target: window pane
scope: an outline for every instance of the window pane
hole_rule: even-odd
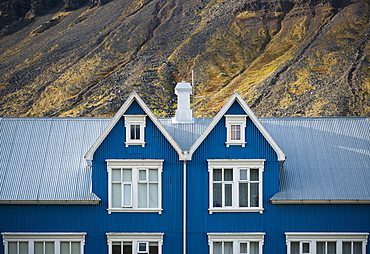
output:
[[[121,254],[121,243],[119,242],[112,242],[112,254]],[[129,253],[131,254],[131,252]]]
[[[336,242],[327,242],[327,254],[336,254]]]
[[[222,184],[220,183],[214,183],[213,186],[213,207],[221,207],[222,203]]]
[[[222,169],[214,169],[213,172],[213,181],[222,181]]]
[[[250,207],[258,207],[259,203],[258,201],[259,199],[258,191],[259,187],[259,184],[257,183],[251,183],[250,186]]]
[[[147,180],[146,177],[146,170],[139,170],[139,181],[146,181]]]
[[[231,135],[231,140],[239,140],[241,139],[240,130],[240,125],[231,125],[231,131],[230,135],[231,133],[230,137]]]
[[[224,245],[224,254],[232,254],[233,252],[233,242],[225,242]]]
[[[317,254],[326,254],[325,242],[317,242],[316,247]]]
[[[146,208],[147,206],[147,184],[145,183],[140,183],[142,184],[138,184],[138,207],[141,208]]]
[[[240,172],[240,180],[248,180],[247,175],[247,169],[241,169]]]
[[[19,254],[28,254],[28,243],[26,242],[20,242],[19,245]]]
[[[213,245],[213,254],[222,254],[222,242],[214,242]]]
[[[60,253],[63,254],[69,254],[69,242],[61,242],[60,245]]]
[[[225,206],[232,206],[232,184],[225,184]]]
[[[259,254],[259,242],[250,242],[250,254]]]
[[[149,184],[149,207],[152,208],[157,208],[158,206],[158,184],[156,183],[152,183],[154,184]]]
[[[248,244],[246,243],[240,243],[240,253],[243,254],[247,254],[248,252]]]
[[[11,254],[17,254],[17,242],[9,242],[8,245],[8,253]]]
[[[149,172],[149,181],[154,182],[158,181],[158,170],[156,169],[150,169]]]
[[[150,242],[149,245],[149,254],[158,254],[158,242]]]
[[[310,252],[309,243],[302,243],[302,250],[303,248],[302,253],[309,253]]]
[[[124,242],[123,245],[123,254],[132,254],[132,242]]]
[[[342,254],[352,254],[351,251],[351,242],[343,242],[342,247]]]
[[[121,181],[121,169],[112,169],[112,181]]]
[[[131,182],[132,180],[132,170],[130,169],[123,169],[122,180],[125,182]]]
[[[43,242],[35,242],[34,245],[34,253],[37,254],[43,254]]]
[[[248,183],[239,183],[239,207],[248,207]]]
[[[112,207],[116,208],[121,207],[121,184],[119,183],[115,183],[113,184],[112,185]]]
[[[293,254],[300,254],[299,249],[299,242],[291,242],[291,246],[290,244],[291,249],[290,253]]]
[[[46,242],[45,245],[45,253],[48,254],[54,254],[54,243],[52,242]]]
[[[133,140],[140,140],[140,125],[130,125],[130,139]]]
[[[250,180],[253,181],[259,181],[259,169],[250,169]]]
[[[362,254],[362,242],[353,242],[353,254]]]
[[[71,245],[71,254],[80,254],[80,243],[78,242],[72,242]]]
[[[123,196],[124,194],[123,198],[124,196],[123,205],[125,207],[129,207],[133,206],[131,204],[131,184],[124,184],[123,187],[124,185]]]
[[[139,243],[138,249],[140,252],[144,252],[147,251],[147,243]]]
[[[224,169],[224,181],[233,181],[233,169]]]

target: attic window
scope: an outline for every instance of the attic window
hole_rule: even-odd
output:
[[[143,148],[145,145],[145,134],[144,130],[146,125],[146,116],[144,115],[125,115],[125,120],[126,136],[126,140],[125,144],[127,148],[130,145],[141,145]]]
[[[245,135],[246,119],[246,115],[225,115],[226,121],[227,135],[227,139],[225,143],[228,148],[231,145],[238,145],[244,147],[245,147],[246,142],[245,141]]]

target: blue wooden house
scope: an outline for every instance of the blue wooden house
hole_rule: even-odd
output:
[[[176,88],[178,107],[175,118],[157,118],[137,94],[133,92],[113,118],[0,118],[0,229],[3,246],[0,253],[55,254],[63,253],[74,254],[106,253],[113,254],[208,254],[363,254],[370,253],[368,238],[370,230],[370,122],[368,118],[257,118],[238,93],[234,94],[214,118],[193,118],[190,103],[191,86],[187,83],[179,83]]]

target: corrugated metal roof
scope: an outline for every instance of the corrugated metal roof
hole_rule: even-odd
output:
[[[260,118],[261,122],[287,156],[283,169],[280,173],[280,192],[273,196],[270,200],[370,200],[370,121],[366,118]]]
[[[172,118],[158,118],[160,122],[174,139],[183,151],[189,151],[191,147],[200,136],[205,130],[211,122],[212,122],[213,118],[194,118],[194,123],[173,123]]]
[[[91,171],[87,166],[83,156],[103,131],[111,119],[87,118],[0,118],[0,201],[16,200],[21,201],[95,201],[100,199],[91,192]],[[262,124],[287,156],[280,178],[280,192],[273,196],[270,200],[370,200],[370,120],[365,118],[258,118]],[[205,130],[213,118],[195,118],[193,124],[185,123],[172,123],[172,118],[160,118],[160,122],[184,151],[188,150]]]
[[[65,118],[0,118],[0,150],[1,154],[0,163],[0,201],[96,201],[100,199],[91,192],[91,171],[84,160],[83,156],[111,119]]]

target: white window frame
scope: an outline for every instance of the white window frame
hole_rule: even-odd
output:
[[[4,254],[8,254],[8,246],[9,242],[28,242],[28,254],[34,254],[34,242],[54,242],[54,254],[60,254],[60,242],[80,242],[80,254],[84,254],[84,250],[85,240],[86,233],[27,233],[5,232],[1,234],[3,238],[4,250]]]
[[[302,253],[302,243],[310,243],[310,250],[309,254],[316,254],[316,242],[336,242],[336,254],[342,254],[342,242],[362,242],[362,254],[366,254],[366,247],[369,233],[348,232],[334,233],[319,233],[311,232],[313,233],[301,232],[286,232],[287,254],[291,254],[291,242],[300,242],[300,248],[299,252]]]
[[[240,243],[244,243],[257,242],[259,243],[259,254],[263,254],[263,250],[264,240],[265,233],[261,232],[258,232],[254,233],[207,233],[208,236],[209,254],[213,254],[213,243],[216,242],[233,242],[233,253],[240,253]],[[249,243],[248,246],[249,248]]]
[[[131,145],[140,145],[145,148],[145,135],[146,119],[146,115],[124,115],[125,120],[126,138],[125,146],[127,147]],[[140,127],[140,138],[138,139],[131,139],[131,126],[133,126],[134,125],[139,125]]]
[[[245,131],[246,125],[246,115],[225,115],[225,123],[227,130],[227,135],[225,144],[228,148],[231,145],[236,145],[240,146],[245,147],[246,143]],[[232,126],[236,126],[234,125],[240,126],[240,138],[241,139],[237,140],[232,139]]]
[[[107,164],[108,180],[108,208],[107,210],[110,215],[113,212],[158,212],[160,215],[163,211],[162,206],[162,184],[163,160],[148,160],[112,159],[106,160]],[[139,176],[139,170],[147,170],[150,169],[158,169],[158,207],[154,208],[138,208],[138,183],[140,183]],[[132,169],[131,202],[132,206],[126,207],[114,208],[112,198],[112,170],[115,169]]]
[[[139,243],[147,243],[148,248],[149,246],[149,242],[157,242],[158,244],[158,254],[162,254],[163,238],[164,233],[106,233],[107,238],[108,252],[110,254],[112,253],[112,243],[115,242],[132,242],[132,246],[133,254],[140,254],[139,249],[138,250]]]
[[[258,212],[262,213],[264,209],[263,206],[263,179],[264,165],[265,159],[208,159],[209,185],[209,213],[211,214],[214,212]],[[213,169],[219,169],[222,168],[232,168],[233,170],[232,202],[232,206],[224,207],[213,207]],[[259,188],[258,207],[239,207],[239,182],[249,182],[240,180],[240,169],[259,169]],[[247,203],[250,204],[250,202]]]

